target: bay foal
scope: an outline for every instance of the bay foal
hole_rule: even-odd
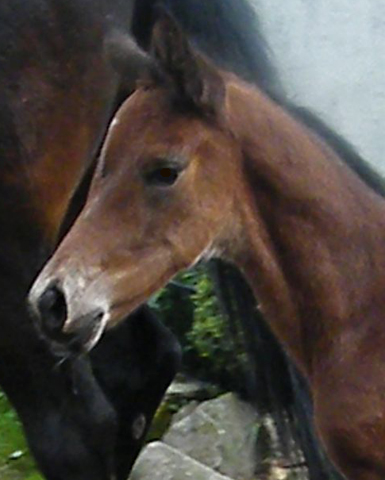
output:
[[[332,148],[263,93],[232,75],[218,70],[191,48],[176,25],[165,16],[156,26],[153,38],[154,68],[120,109],[110,128],[85,207],[77,221],[34,285],[30,297],[33,307],[39,312],[42,299],[54,285],[61,295],[49,313],[40,311],[43,323],[65,302],[67,315],[63,322],[63,335],[69,338],[84,326],[85,319],[93,324],[83,348],[91,349],[104,327],[116,324],[177,273],[200,260],[216,256],[231,261],[244,272],[272,329],[306,376],[313,396],[317,427],[330,455],[343,473],[351,480],[383,480],[385,476],[385,330],[385,201],[339,158]]]

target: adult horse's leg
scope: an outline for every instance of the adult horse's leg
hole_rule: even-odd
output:
[[[45,477],[50,480],[104,480],[111,479],[114,471],[114,463],[113,449],[116,431],[116,415],[94,378],[86,359],[78,359],[60,367],[45,346],[31,335],[29,345],[21,344],[20,349],[12,348],[1,350],[0,372],[0,382],[15,408],[22,422],[29,445]]]
[[[166,389],[174,377],[180,363],[181,353],[179,344],[169,330],[161,324],[148,307],[142,307],[128,318],[122,325],[108,332],[100,343],[91,354],[92,364],[96,378],[113,406],[117,416],[117,441],[115,447],[117,478],[125,480],[140,450],[154,414],[161,400]]]
[[[180,354],[178,344],[168,331],[146,307],[137,312],[118,328],[108,333],[92,355],[92,366],[86,357],[70,360],[60,365],[58,361],[32,331],[28,332],[28,341],[20,336],[20,344],[1,349],[0,382],[16,409],[22,422],[31,449],[44,475],[50,480],[108,480],[115,475],[118,480],[126,478],[139,452],[155,411],[179,364]]]

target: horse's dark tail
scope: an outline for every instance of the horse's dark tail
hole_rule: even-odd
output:
[[[257,309],[255,301],[246,283],[238,272],[221,263],[217,263],[214,268],[220,297],[229,320],[240,325],[243,330],[253,374],[249,376],[249,392],[262,408],[272,413],[275,419],[282,449],[287,454],[293,444],[293,437],[300,446],[311,480],[322,480],[339,478],[324,455],[314,432],[311,401],[304,382],[267,327]],[[246,0],[142,0],[137,2],[134,14],[133,29],[138,41],[144,47],[148,46],[151,29],[156,16],[156,6],[161,6],[172,13],[196,46],[207,55],[219,66],[232,71],[246,80],[256,84],[274,98],[284,98],[280,85],[269,57],[269,50],[261,32],[260,24],[253,6]]]

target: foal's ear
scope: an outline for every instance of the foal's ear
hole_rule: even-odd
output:
[[[223,105],[225,94],[225,87],[224,82],[219,71],[192,48],[180,27],[168,13],[162,11],[154,27],[151,44],[153,53],[163,71],[166,73],[176,91],[178,100],[207,114],[214,114],[219,112]]]

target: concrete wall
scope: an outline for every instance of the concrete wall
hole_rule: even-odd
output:
[[[385,0],[252,0],[260,16],[264,33],[270,46],[284,86],[293,99],[298,103],[312,108],[357,147],[358,151],[385,174]]]

